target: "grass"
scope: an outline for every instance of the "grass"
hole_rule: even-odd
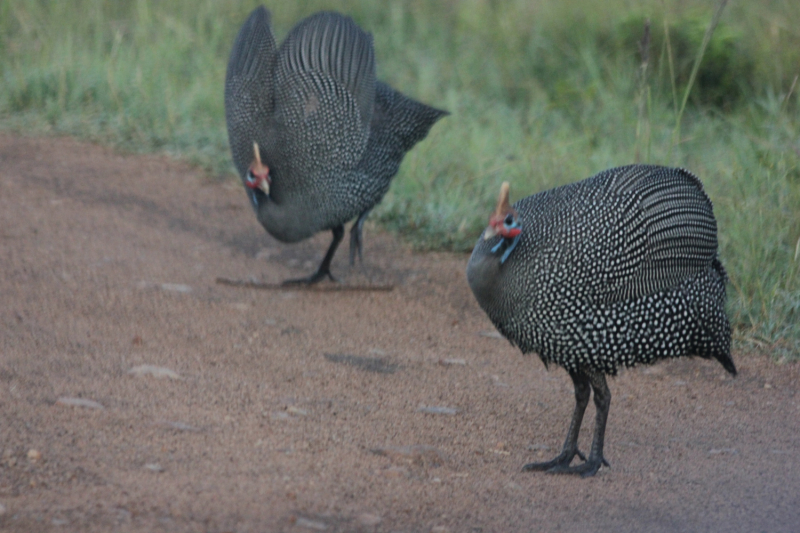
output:
[[[703,179],[719,221],[721,254],[730,276],[730,311],[740,346],[752,346],[789,359],[800,359],[800,89],[800,30],[790,22],[800,20],[800,3],[786,0],[722,3],[702,9],[671,0],[608,0],[601,9],[588,0],[507,1],[475,0],[370,2],[366,0],[318,1],[274,4],[273,25],[279,40],[300,17],[324,8],[347,12],[374,35],[379,77],[415,98],[452,111],[407,157],[391,189],[372,217],[424,249],[469,250],[486,222],[501,181],[512,182],[512,199],[588,176],[609,167],[637,161],[688,167]],[[10,131],[69,134],[137,152],[166,152],[199,165],[221,180],[233,175],[224,125],[222,91],[226,60],[236,30],[256,2],[227,0],[126,1],[84,0],[57,3],[34,0],[0,0],[0,128]],[[639,48],[646,20],[650,21],[647,62],[644,66]]]

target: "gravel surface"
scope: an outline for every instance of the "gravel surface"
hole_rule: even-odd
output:
[[[717,362],[684,359],[626,371],[609,383],[613,395],[604,452],[611,465],[589,479],[520,472],[523,464],[556,456],[565,436],[574,403],[571,380],[561,368],[545,369],[536,356],[524,356],[497,335],[471,295],[464,274],[468,256],[442,253],[416,254],[368,224],[365,233],[365,266],[348,268],[346,247],[339,252],[332,269],[343,285],[393,287],[391,291],[268,290],[215,283],[217,278],[269,284],[313,272],[329,243],[328,233],[297,245],[282,245],[267,235],[257,223],[238,182],[212,182],[196,169],[163,157],[130,156],[70,139],[0,136],[0,531],[419,532],[600,531],[635,532],[798,531],[800,520],[800,364],[777,364],[758,354],[733,354],[740,376],[731,379]],[[594,416],[591,402],[581,438],[581,448],[588,449]]]

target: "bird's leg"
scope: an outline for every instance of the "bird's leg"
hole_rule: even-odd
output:
[[[574,384],[576,403],[572,419],[564,445],[560,454],[551,461],[527,464],[523,467],[523,471],[545,471],[554,472],[564,468],[569,468],[569,465],[576,455],[583,460],[586,460],[585,456],[578,450],[577,442],[582,421],[590,396],[590,379],[586,374],[569,372]]]
[[[309,277],[286,280],[281,284],[286,285],[292,285],[303,284],[310,285],[318,282],[328,276],[332,281],[336,281],[330,271],[330,266],[335,253],[339,245],[343,238],[345,230],[343,224],[332,229],[333,239],[317,271]]]
[[[589,372],[588,376],[594,395],[594,401],[596,408],[596,419],[594,435],[590,453],[588,458],[584,463],[571,467],[565,465],[552,468],[549,472],[558,473],[579,474],[583,477],[594,476],[602,465],[611,466],[603,456],[604,436],[607,419],[609,411],[611,396],[604,374],[597,372]]]
[[[363,245],[362,236],[362,231],[364,223],[371,210],[371,208],[360,214],[356,221],[351,228],[350,249],[350,265],[353,266],[355,262],[356,251],[357,252],[359,260],[363,265],[362,249]]]

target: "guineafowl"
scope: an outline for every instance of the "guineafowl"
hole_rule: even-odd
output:
[[[381,201],[406,152],[426,136],[434,123],[447,113],[419,103],[376,80],[372,36],[359,28],[352,19],[333,12],[320,12],[299,22],[278,48],[270,30],[270,14],[263,6],[254,9],[236,37],[228,64],[225,87],[225,111],[232,158],[260,223],[270,234],[282,242],[295,243],[324,230],[331,230],[334,237],[316,274],[286,283],[314,283],[331,275],[330,264],[344,233],[344,223],[356,219],[351,231],[350,264],[362,253],[362,226],[371,209]]]
[[[551,461],[526,465],[524,469],[592,476],[607,462],[602,451],[611,395],[604,376],[616,374],[619,368],[653,363],[660,359],[692,355],[717,359],[730,374],[737,375],[730,353],[731,331],[725,308],[726,274],[717,254],[717,228],[711,205],[699,179],[686,170],[646,165],[632,165],[607,170],[585,180],[532,195],[510,206],[508,182],[502,185],[499,202],[475,248],[467,266],[467,279],[476,299],[500,333],[525,353],[536,352],[546,366],[552,363],[566,368],[574,384],[576,404],[562,452]],[[578,450],[577,439],[591,389],[594,393],[597,422],[588,459]],[[569,466],[576,454],[585,462]]]

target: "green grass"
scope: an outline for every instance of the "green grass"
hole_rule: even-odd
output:
[[[790,359],[800,359],[800,85],[792,85],[800,71],[800,3],[790,0],[767,0],[729,3],[707,45],[695,76],[692,72],[715,6],[695,7],[672,0],[637,2],[613,0],[600,4],[587,0],[480,0],[372,2],[365,0],[280,2],[272,6],[274,30],[279,40],[299,18],[324,8],[346,12],[374,35],[379,76],[407,94],[453,113],[434,127],[431,135],[408,155],[392,188],[372,217],[422,248],[469,250],[485,224],[502,180],[511,181],[513,199],[591,175],[608,167],[639,161],[688,167],[703,179],[719,220],[721,255],[731,277],[730,310],[739,346],[753,346]],[[69,134],[139,152],[166,152],[199,165],[221,180],[233,176],[223,117],[222,87],[228,52],[237,29],[256,2],[214,1],[78,0],[71,2],[0,0],[0,128],[11,131]],[[649,63],[642,79],[638,46],[646,19],[651,23]]]

